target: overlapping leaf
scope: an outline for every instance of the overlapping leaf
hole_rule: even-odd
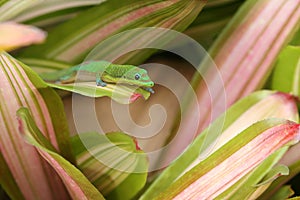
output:
[[[163,171],[161,175],[154,181],[147,191],[143,194],[142,199],[146,199],[153,198],[153,196],[163,190],[181,176],[189,169],[196,165],[201,160],[224,145],[231,139],[235,137],[242,131],[254,123],[261,120],[271,118],[283,118],[298,122],[299,118],[295,100],[286,94],[280,93],[276,93],[269,91],[260,91],[249,96],[239,101],[229,109],[221,116],[208,128],[199,135],[190,146],[186,149],[184,153],[178,157],[176,161]]]
[[[182,0],[184,1],[172,0],[165,1],[161,0],[133,1],[125,1],[111,0],[96,7],[90,9],[82,13],[75,18],[65,23],[49,32],[49,37],[46,43],[42,45],[28,49],[22,54],[22,57],[37,57],[69,62],[73,64],[78,64],[98,42],[102,41],[111,36],[122,31],[140,27],[152,27],[150,26],[169,28],[181,31],[185,29],[196,17],[204,5],[205,0]],[[146,51],[144,56],[140,55],[135,52],[122,59],[119,63],[129,62],[129,59],[132,59],[131,64],[138,63],[144,60],[152,52]],[[124,37],[108,46],[117,52],[124,47]],[[113,52],[103,48],[98,52],[97,59],[113,61],[106,58]],[[147,43],[155,40],[160,37],[159,35],[148,41],[142,41]],[[139,38],[143,35],[137,35],[136,38]]]
[[[279,150],[280,151],[282,147],[288,149],[284,146],[294,144],[300,140],[300,125],[283,120],[273,119],[269,119],[257,123],[249,127],[210,156],[202,161],[173,184],[165,191],[156,197],[156,199],[198,199],[219,198],[219,195],[230,187],[265,160],[266,158]]]
[[[184,112],[187,113],[183,117],[180,130],[171,134],[169,141],[176,135],[176,140],[174,140],[172,146],[166,154],[164,159],[174,160],[188,145],[193,140],[195,132],[193,124],[197,123],[197,129],[196,134],[200,133],[212,122],[231,105],[239,99],[262,87],[271,71],[275,60],[279,53],[285,46],[296,31],[300,22],[300,0],[289,1],[283,0],[272,1],[266,0],[247,0],[238,11],[230,22],[220,35],[209,51],[210,55],[214,61],[215,65],[211,64],[211,60],[208,58],[203,61],[200,67],[206,69],[203,79],[200,74],[195,74],[193,82],[198,101],[194,103],[190,103],[190,95],[187,96],[186,101],[189,106]],[[197,116],[197,111],[202,111],[200,121],[191,120],[189,116]],[[173,126],[178,126],[178,123]]]
[[[42,199],[63,198],[67,198],[68,195],[61,181],[54,170],[44,161],[40,157],[36,151],[35,148],[25,142],[23,137],[19,132],[16,111],[21,107],[25,106],[29,108],[32,115],[39,128],[43,133],[47,137],[58,152],[70,161],[74,161],[69,140],[69,133],[61,101],[55,91],[49,87],[29,68],[3,52],[0,55],[0,120],[1,132],[0,136],[1,156],[1,170],[0,174],[6,174],[0,177],[1,184],[11,197],[30,199],[38,198]]]
[[[70,8],[86,6],[91,5],[96,5],[101,3],[105,1],[106,0],[44,0],[30,6],[30,8],[26,9],[13,18],[14,21],[22,22],[25,21],[44,15],[66,9]]]
[[[129,136],[123,133],[113,132],[105,135],[101,135],[97,133],[81,133],[73,138],[73,146],[79,168],[107,199],[131,199],[138,191],[142,189],[146,182],[148,167],[148,162],[147,157],[138,147],[135,141]]]
[[[39,153],[55,170],[59,175],[65,184],[65,186],[68,190],[72,198],[78,200],[82,199],[95,200],[99,200],[104,199],[101,194],[77,168],[59,154],[51,144],[44,136],[34,122],[30,114],[26,108],[20,108],[17,113],[19,118],[20,128],[20,132],[25,135],[28,142],[36,147]]]

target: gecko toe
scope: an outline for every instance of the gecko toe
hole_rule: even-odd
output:
[[[96,85],[98,86],[105,87],[107,84],[104,82],[100,81],[96,81]]]

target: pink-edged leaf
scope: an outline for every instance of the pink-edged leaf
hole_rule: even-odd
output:
[[[14,22],[2,22],[4,23],[0,23],[0,50],[10,51],[19,47],[26,46],[31,44],[35,44],[42,43],[45,39],[47,35],[46,32],[43,31],[37,28],[32,26],[19,24]]]
[[[130,0],[124,1],[110,0],[99,6],[94,7],[82,13],[76,17],[61,25],[49,32],[49,38],[45,44],[34,47],[31,47],[24,51],[23,57],[41,57],[56,60],[68,62],[75,64],[79,63],[96,45],[110,37],[125,30],[130,30],[135,28],[148,27],[160,27],[172,29],[179,31],[183,31],[197,16],[207,1],[205,0]],[[110,60],[110,54],[117,52],[129,45],[124,42],[124,38],[120,38],[98,52],[97,59]],[[134,52],[119,62],[137,63],[145,60],[154,50],[145,52]],[[162,36],[156,35],[152,39],[160,38]],[[143,35],[139,35],[135,38],[138,38]],[[152,41],[142,41],[147,43]]]
[[[104,199],[100,193],[77,168],[68,161],[58,154],[55,149],[51,144],[44,136],[40,131],[36,125],[29,112],[27,108],[20,108],[17,113],[19,121],[19,128],[21,133],[25,135],[26,138],[29,143],[35,146],[41,156],[52,166],[62,179],[72,198],[80,200],[83,199],[89,199],[93,200]]]
[[[292,145],[299,141],[300,137],[300,125],[289,121],[274,119],[269,119],[257,123],[251,126],[226,144],[206,159],[202,161],[196,166],[180,178],[165,191],[156,197],[156,199],[211,199],[215,198],[255,168],[267,158],[278,150],[286,145]]]
[[[0,176],[0,182],[11,197],[16,193],[21,193],[24,199],[47,199],[68,198],[69,196],[63,184],[58,176],[51,166],[40,157],[35,148],[25,142],[23,137],[19,132],[16,114],[17,110],[24,106],[28,107],[34,118],[35,122],[39,128],[55,148],[59,152],[71,161],[73,160],[70,146],[68,129],[63,111],[62,103],[59,97],[54,90],[48,87],[33,71],[5,53],[0,53],[0,106],[1,110],[0,121],[1,132],[0,137],[0,151],[2,155],[5,168],[1,168],[0,174],[9,173],[13,176]],[[10,178],[15,179],[15,185],[5,186],[10,182]],[[56,114],[51,108],[56,108]],[[61,130],[58,135],[57,130]]]
[[[208,156],[220,148],[229,141],[238,135],[247,128],[258,121],[271,118],[283,118],[291,121],[298,122],[299,118],[295,100],[291,95],[278,92],[263,90],[254,93],[242,99],[229,108],[226,113],[223,114],[212,123],[211,126],[204,130],[183,153],[160,174],[143,195],[141,199],[145,200],[147,199],[151,199],[158,193],[162,191],[179,178],[186,172]],[[174,155],[167,154],[170,156],[165,158],[165,161],[170,162]],[[161,164],[165,164],[162,161]]]
[[[190,104],[183,117],[180,129],[176,134],[176,140],[173,140],[172,147],[166,157],[169,159],[174,160],[194,138],[194,134],[200,134],[205,128],[231,105],[239,99],[262,87],[269,74],[276,59],[280,51],[287,43],[296,31],[300,21],[300,0],[287,1],[285,0],[278,0],[274,1],[264,0],[259,1],[253,0],[248,0],[242,6],[229,24],[224,30],[211,48],[209,52],[217,67],[211,65],[207,58],[201,65],[202,68],[209,69],[205,72],[203,80],[199,75],[195,75],[193,82],[198,101]],[[191,119],[191,116],[198,116],[198,111],[201,111],[201,117],[198,122],[197,119]],[[195,122],[197,125],[197,130],[193,131]]]

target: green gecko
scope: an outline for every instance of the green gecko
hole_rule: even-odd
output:
[[[109,83],[117,83],[133,85],[140,87],[144,89],[149,92],[154,93],[154,90],[150,87],[154,87],[154,83],[148,75],[146,70],[132,65],[123,65],[113,64],[109,62],[105,61],[90,61],[56,72],[44,73],[40,74],[41,78],[47,81],[53,82],[58,81],[64,83],[74,82],[78,72],[83,73],[93,74],[94,80],[96,80],[96,85],[98,86],[105,87]],[[81,76],[79,75],[77,78]]]

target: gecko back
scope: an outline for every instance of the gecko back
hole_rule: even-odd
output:
[[[56,82],[58,81],[66,83],[69,82],[74,82],[77,74],[80,72],[85,72],[89,74],[93,74],[97,73],[102,72],[104,71],[106,67],[107,67],[112,64],[106,61],[88,61],[83,63],[82,63],[69,68],[57,71],[52,72],[48,72],[39,74],[42,79],[49,82]],[[81,73],[81,79],[84,76],[83,73]],[[91,78],[92,77],[88,78],[91,79]]]

